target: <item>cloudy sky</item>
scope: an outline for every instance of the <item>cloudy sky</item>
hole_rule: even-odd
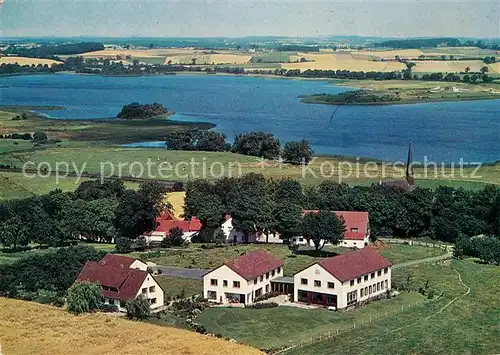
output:
[[[117,36],[217,36],[234,37],[256,35],[312,36],[319,35],[351,35],[404,37],[433,36],[500,37],[500,0],[389,0],[383,1],[365,0],[283,1],[275,0],[261,1],[251,0],[213,1],[146,0],[5,0],[0,9],[0,37],[32,36],[69,36],[92,35]]]

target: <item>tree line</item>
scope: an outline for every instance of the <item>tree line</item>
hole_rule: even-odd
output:
[[[152,104],[141,104],[135,102],[123,106],[121,111],[118,113],[117,117],[123,119],[144,119],[167,114],[168,110],[162,105],[155,102]]]
[[[268,159],[276,159],[281,158],[286,162],[294,164],[308,163],[312,159],[313,153],[310,143],[306,140],[286,142],[282,147],[280,140],[271,133],[263,132],[255,132],[243,133],[236,136],[232,145],[226,142],[226,135],[218,132],[206,130],[194,130],[190,131],[172,131],[167,133],[166,140],[167,148],[171,150],[198,151],[211,151],[218,152],[229,151],[240,154]]]
[[[107,180],[102,185],[99,180],[83,182],[74,192],[64,192],[56,190],[44,195],[22,199],[0,202],[0,242],[3,246],[12,250],[24,249],[31,243],[36,243],[48,246],[64,246],[74,240],[83,238],[88,241],[99,242],[110,242],[114,241],[124,244],[130,243],[143,233],[156,228],[156,218],[163,209],[172,207],[164,199],[164,194],[169,189],[161,183],[152,181],[140,184],[138,191],[125,188],[123,182],[119,180]]]
[[[3,51],[7,55],[15,55],[25,57],[35,58],[58,59],[57,55],[71,55],[103,50],[106,49],[102,43],[92,42],[82,42],[80,43],[73,43],[54,45],[44,45],[28,48],[30,47],[12,45]]]
[[[421,188],[417,188],[411,192],[398,188],[384,186],[375,184],[371,186],[350,186],[329,181],[325,181],[318,185],[304,188],[297,180],[266,180],[261,174],[249,174],[239,178],[225,178],[212,182],[201,180],[190,181],[186,185],[185,213],[188,217],[196,216],[201,220],[204,233],[209,236],[223,221],[226,214],[231,214],[234,226],[247,236],[256,231],[267,233],[277,232],[285,238],[292,237],[301,231],[302,210],[343,211],[367,211],[370,215],[371,236],[393,235],[404,238],[420,238],[427,237],[445,242],[454,243],[459,236],[470,237],[481,234],[490,235],[500,238],[500,188],[490,184],[481,190],[476,191],[440,186],[436,190]]]

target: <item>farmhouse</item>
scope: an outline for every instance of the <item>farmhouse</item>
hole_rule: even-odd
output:
[[[226,243],[244,243],[245,241],[244,234],[236,229],[233,225],[233,220],[230,214],[227,214],[220,228],[220,229],[224,234],[226,238]],[[255,232],[249,236],[246,242],[253,243],[265,243],[282,244],[283,240],[279,236],[279,234],[270,233],[267,235],[263,233],[262,234]]]
[[[343,239],[339,244],[344,247],[361,249],[368,245],[370,236],[369,217],[368,212],[346,211],[333,211],[338,217],[344,221],[346,229]],[[292,243],[299,245],[309,245],[314,246],[314,244],[310,243],[303,237],[292,237]],[[304,210],[303,215],[310,213],[318,213],[318,210]]]
[[[294,301],[315,304],[343,309],[375,297],[382,296],[391,288],[391,263],[371,248],[366,248],[325,259],[310,266],[295,274],[293,278],[294,282]]]
[[[203,279],[204,297],[210,301],[224,304],[233,303],[252,304],[256,298],[271,291],[271,281],[275,279],[283,276],[283,262],[264,250],[257,250],[243,255],[236,259],[226,263],[204,275]]]
[[[187,242],[191,242],[191,239],[199,233],[201,229],[202,225],[199,219],[192,216],[190,220],[182,220],[176,219],[170,212],[166,211],[156,219],[157,225],[156,230],[149,232],[144,235],[148,243],[160,243],[163,239],[168,238],[171,228],[180,228],[183,232],[183,239]]]
[[[149,301],[151,309],[155,310],[163,306],[164,300],[164,291],[150,274],[146,270],[148,266],[140,261],[132,258],[111,254],[107,254],[100,262],[88,261],[75,281],[79,283],[84,282],[96,283],[100,285],[101,289],[101,294],[105,303],[117,306],[120,312],[126,312],[125,303],[130,300],[138,296],[142,296]]]

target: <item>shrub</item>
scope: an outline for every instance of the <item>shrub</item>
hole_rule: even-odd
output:
[[[109,313],[113,313],[118,312],[118,306],[110,304],[101,303],[99,307],[99,310],[102,312]]]
[[[130,319],[143,320],[149,318],[151,313],[149,301],[141,296],[139,296],[134,299],[127,302],[126,305],[127,317]]]
[[[126,238],[117,238],[115,248],[116,252],[121,253],[128,253],[132,252],[132,243],[130,239]]]
[[[258,303],[249,305],[245,305],[245,308],[254,309],[263,309],[274,308],[280,306],[275,302],[268,302],[264,303]]]
[[[68,307],[68,311],[75,314],[86,313],[92,312],[99,309],[101,301],[101,293],[100,288],[97,284],[89,283],[75,283],[69,288],[67,301]]]

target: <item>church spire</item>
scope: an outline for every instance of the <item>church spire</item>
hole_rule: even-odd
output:
[[[414,185],[414,180],[412,166],[411,166],[413,161],[412,156],[412,151],[411,140],[409,141],[408,150],[408,155],[406,169],[406,179],[409,185],[412,186]]]

